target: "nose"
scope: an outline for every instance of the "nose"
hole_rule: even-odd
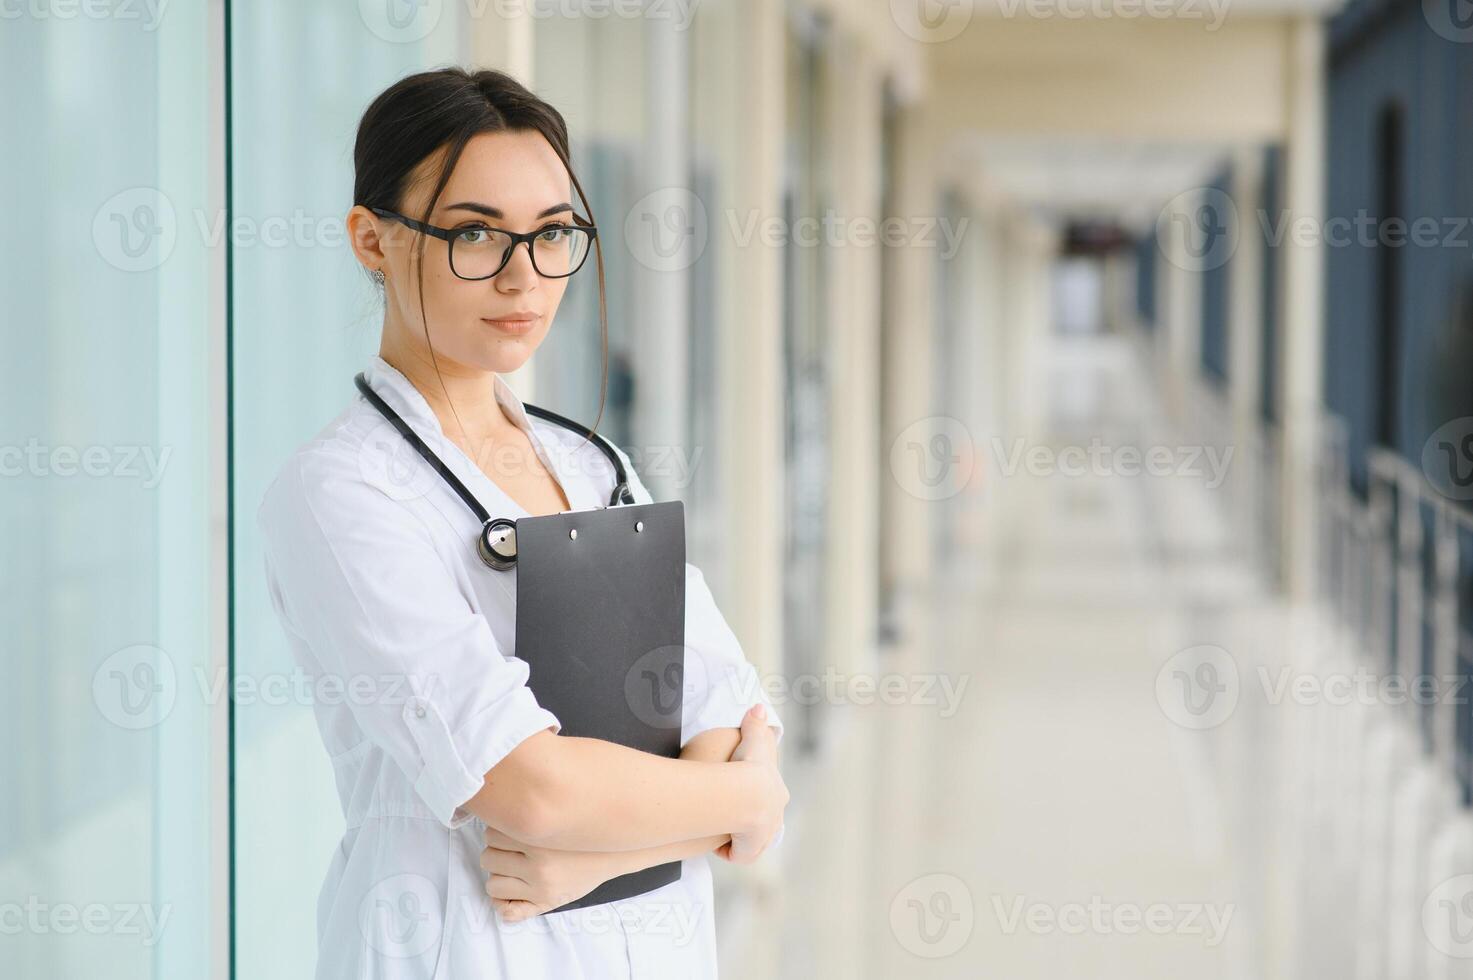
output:
[[[534,287],[539,276],[532,261],[531,242],[519,242],[514,245],[505,265],[493,279],[503,291],[525,290]]]

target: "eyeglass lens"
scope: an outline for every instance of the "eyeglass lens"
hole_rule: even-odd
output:
[[[469,279],[484,279],[496,274],[508,260],[513,242],[507,234],[493,229],[471,228],[458,234],[451,242],[450,257],[452,269],[458,277]],[[530,248],[534,267],[540,275],[550,278],[566,277],[577,271],[588,254],[591,236],[586,230],[570,226],[552,226],[537,235]]]

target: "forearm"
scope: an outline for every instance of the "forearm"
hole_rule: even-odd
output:
[[[665,863],[711,852],[732,839],[728,832],[701,838],[671,841],[661,845],[631,850],[610,852],[611,864],[614,875],[628,873]],[[735,728],[719,728],[702,732],[691,739],[681,751],[680,758],[701,761],[728,761],[740,740],[740,730]]]
[[[483,789],[466,806],[488,824],[517,839],[554,849],[624,851],[664,846],[672,842],[713,839],[746,826],[771,799],[770,775],[760,766],[698,758],[664,758],[601,740],[543,733],[527,739],[487,776]]]
[[[727,833],[718,835],[673,842],[652,847],[630,850],[606,852],[610,863],[611,871],[610,877],[641,870],[657,865],[709,853],[731,840],[731,835]]]
[[[567,738],[569,754],[580,760],[565,770],[583,774],[565,787],[563,798],[567,806],[550,821],[544,846],[569,849],[628,850],[665,846],[673,842],[727,835],[745,823],[755,798],[763,791],[753,768],[721,761],[663,758],[595,739]]]

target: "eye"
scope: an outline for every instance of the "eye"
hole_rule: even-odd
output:
[[[548,225],[538,233],[539,240],[548,243],[554,244],[567,238],[569,233],[573,230],[571,226],[564,224]]]
[[[459,240],[467,244],[476,245],[488,243],[490,237],[491,229],[483,226],[473,226],[458,230],[457,236]]]

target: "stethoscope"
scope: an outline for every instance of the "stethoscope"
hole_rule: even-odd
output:
[[[493,518],[457,477],[396,412],[372,389],[362,372],[353,379],[358,389],[377,410],[386,418],[466,504],[481,524],[476,543],[478,556],[489,567],[500,572],[512,569],[516,562],[515,520],[503,517]],[[558,414],[531,404],[523,403],[523,407],[528,413],[566,428],[595,442],[614,467],[616,481],[608,506],[635,503],[623,464],[613,446],[601,436],[578,423]]]

